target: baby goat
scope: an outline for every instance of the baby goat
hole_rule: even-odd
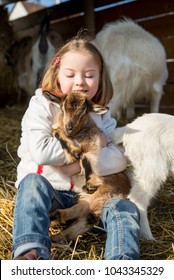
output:
[[[58,219],[61,223],[65,223],[69,220],[74,220],[76,221],[64,230],[60,234],[52,236],[52,241],[61,243],[65,240],[75,240],[79,234],[82,234],[88,231],[99,222],[104,204],[114,197],[126,198],[130,190],[130,184],[128,178],[124,172],[102,177],[97,176],[93,164],[101,146],[100,137],[101,132],[89,116],[89,112],[92,111],[98,114],[104,114],[109,108],[93,104],[83,93],[77,92],[72,92],[62,95],[53,95],[52,93],[44,91],[43,93],[45,97],[52,101],[60,104],[60,110],[57,119],[57,126],[54,130],[53,134],[60,142],[67,156],[68,162],[70,163],[80,158],[80,163],[85,175],[85,187],[88,193],[80,192],[78,203],[72,207],[67,209],[56,210],[50,214],[50,219]]]

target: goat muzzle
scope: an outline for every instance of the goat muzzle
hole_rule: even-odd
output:
[[[74,123],[70,122],[66,125],[65,126],[65,132],[67,136],[71,136],[71,135],[73,131],[73,124]]]

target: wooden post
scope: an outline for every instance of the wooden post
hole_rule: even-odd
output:
[[[95,21],[94,4],[94,0],[83,0],[83,4],[84,16],[84,22],[85,28],[89,29],[92,34],[95,34]]]

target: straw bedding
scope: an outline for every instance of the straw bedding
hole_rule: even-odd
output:
[[[0,135],[0,211],[0,259],[3,260],[11,259],[12,235],[13,215],[14,203],[16,192],[14,185],[16,178],[16,167],[19,160],[16,153],[19,144],[20,130],[20,124],[24,109],[17,106],[0,109],[0,122],[1,126]],[[171,177],[153,201],[148,213],[152,231],[157,241],[147,241],[141,240],[141,259],[156,260],[174,260],[174,181]],[[52,247],[52,259],[75,259],[82,260],[86,259],[91,260],[98,260],[103,259],[106,235],[103,233],[95,233],[91,232],[85,234],[83,237],[81,236],[74,242],[62,246],[58,245]],[[50,233],[53,234],[62,229],[60,226],[52,224],[50,228]]]

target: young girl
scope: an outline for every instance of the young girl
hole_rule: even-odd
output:
[[[43,78],[40,88],[36,90],[36,94],[32,97],[27,110],[22,121],[22,132],[21,143],[18,150],[18,155],[21,159],[17,170],[17,178],[16,187],[18,187],[14,215],[13,242],[13,259],[25,260],[32,259],[50,259],[50,254],[51,242],[48,232],[50,223],[49,214],[52,210],[70,207],[76,203],[78,198],[78,193],[74,191],[74,187],[72,181],[72,176],[81,172],[79,161],[68,164],[63,150],[58,140],[52,136],[52,128],[55,116],[59,110],[59,105],[49,101],[42,94],[43,90],[51,91],[56,94],[65,93],[72,91],[82,91],[86,95],[94,102],[101,105],[108,105],[113,95],[113,89],[102,57],[98,50],[87,40],[80,38],[74,38],[65,44],[56,54],[53,58]],[[126,199],[114,198],[104,206],[101,219],[101,223],[107,234],[105,250],[105,259],[139,259],[139,215],[138,208],[130,201]],[[102,131],[101,135],[102,145],[99,158],[96,165],[99,175],[103,176],[123,171],[126,167],[126,161],[121,151],[111,143],[109,136],[116,126],[116,120],[111,118],[110,110],[102,116],[91,112],[90,114],[97,125]]]

